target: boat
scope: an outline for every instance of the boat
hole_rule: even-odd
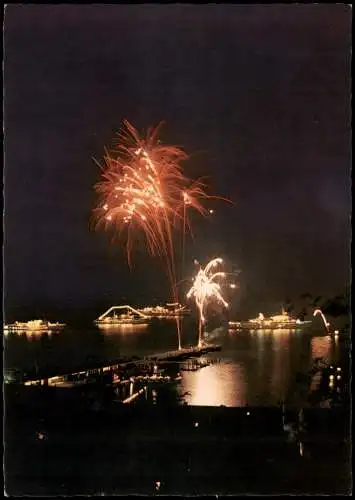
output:
[[[16,321],[12,324],[5,324],[3,328],[5,333],[15,332],[20,333],[22,332],[27,333],[48,332],[60,330],[66,326],[64,323],[55,322],[54,324],[49,321],[43,320],[31,320],[27,322],[20,322]]]
[[[141,309],[139,311],[149,318],[165,319],[182,317],[187,315],[191,312],[187,307],[182,305],[178,303],[169,303],[164,306],[148,306]]]
[[[232,329],[241,329],[242,327],[242,322],[238,321],[229,321],[228,324],[229,328]]]
[[[111,326],[120,325],[130,325],[143,324],[147,324],[147,318],[137,317],[132,314],[128,313],[127,314],[123,314],[119,315],[114,314],[113,316],[107,317],[101,320],[97,320],[96,323],[100,325],[113,325]]]
[[[127,304],[123,306],[112,306],[95,321],[98,326],[102,326],[106,327],[108,326],[131,325],[129,326],[137,325],[148,324],[148,317],[138,310],[133,308]],[[126,311],[118,315],[116,310],[123,310]],[[110,313],[114,313],[111,316]]]
[[[294,318],[288,314],[285,310],[282,310],[281,314],[268,317],[266,317],[260,312],[257,318],[239,322],[235,321],[229,321],[229,327],[233,329],[247,329],[251,330],[258,329],[296,329],[301,328],[308,325],[312,323],[311,321],[303,321],[297,318]]]

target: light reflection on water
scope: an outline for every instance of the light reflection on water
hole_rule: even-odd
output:
[[[277,404],[284,399],[291,386],[297,372],[305,373],[310,370],[313,360],[318,357],[323,357],[330,362],[336,362],[339,357],[339,341],[332,337],[293,330],[228,332],[227,330],[219,330],[213,338],[213,342],[222,344],[222,351],[210,355],[210,357],[221,358],[221,362],[192,372],[182,371],[182,379],[177,389],[178,394],[190,393],[185,396],[187,404],[213,406],[232,406],[255,405],[268,406]],[[127,327],[111,327],[104,331],[97,328],[78,330],[67,328],[51,337],[45,335],[29,339],[10,334],[5,340],[5,362],[10,367],[32,367],[34,363],[39,366],[54,365],[64,368],[69,364],[83,364],[89,360],[106,360],[125,355],[136,355],[141,356],[177,348],[176,331],[173,324],[165,323],[157,323],[147,326],[137,324],[135,328]],[[183,331],[183,345],[192,345],[196,343],[196,327],[186,324]]]
[[[287,381],[290,376],[290,359],[288,354],[290,351],[290,344],[292,337],[292,332],[285,330],[276,332],[277,337],[273,337],[274,342],[272,347],[273,357],[273,367],[271,379],[271,392],[275,398],[284,399],[287,392]]]
[[[330,362],[335,357],[337,348],[337,342],[333,341],[329,335],[322,337],[316,337],[312,338],[311,344],[312,354],[313,359],[319,357],[324,358],[325,361]]]
[[[245,397],[246,383],[244,376],[244,366],[240,363],[230,364],[222,363],[221,364],[208,366],[196,372],[183,372],[181,386],[181,390],[189,392],[185,399],[186,402],[191,405],[204,406],[244,406],[246,403]]]
[[[147,330],[148,324],[149,323],[143,323],[141,324],[125,324],[117,325],[103,324],[98,326],[99,330],[104,334],[110,334],[114,335],[119,334],[135,334],[142,331]]]

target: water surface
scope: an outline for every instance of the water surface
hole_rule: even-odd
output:
[[[308,373],[315,358],[321,357],[332,363],[337,363],[344,349],[342,341],[326,335],[322,332],[281,330],[229,331],[225,328],[218,328],[206,336],[208,341],[221,344],[223,349],[219,352],[213,353],[208,357],[219,358],[219,362],[193,372],[182,371],[182,380],[175,390],[188,404],[207,406],[270,406],[277,405],[286,398],[292,387],[297,373]],[[112,359],[125,355],[134,355],[141,356],[177,348],[176,326],[173,321],[157,321],[147,326],[121,327],[100,329],[91,325],[86,328],[75,329],[67,327],[59,333],[30,336],[11,334],[5,338],[5,363],[7,367],[14,367],[26,370],[36,365],[40,368],[55,366],[61,369],[74,366],[83,365],[87,362]],[[183,345],[193,345],[196,341],[196,331],[194,323],[188,320],[183,327]]]

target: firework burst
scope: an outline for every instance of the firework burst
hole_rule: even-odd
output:
[[[176,228],[181,224],[184,208],[193,209],[205,216],[208,212],[204,207],[201,201],[212,197],[206,194],[204,190],[204,185],[200,180],[193,181],[184,175],[181,162],[187,160],[187,154],[176,146],[162,146],[156,137],[159,127],[149,130],[145,139],[141,139],[135,129],[126,120],[125,127],[119,134],[120,141],[111,155],[106,151],[105,164],[102,168],[102,179],[95,187],[101,198],[100,205],[93,211],[99,224],[104,223],[106,227],[113,227],[118,234],[123,230],[127,231],[126,247],[129,261],[130,261],[134,237],[141,229],[145,235],[148,249],[152,255],[166,255],[168,247],[172,228]]]
[[[215,269],[224,262],[221,258],[216,258],[209,262],[204,269],[201,266],[196,276],[193,285],[187,293],[187,299],[194,297],[199,313],[199,329],[198,346],[201,347],[202,337],[202,326],[205,322],[204,310],[209,301],[214,300],[221,304],[227,308],[228,304],[224,299],[221,292],[221,286],[216,280],[223,278],[227,275],[223,272],[216,272]]]

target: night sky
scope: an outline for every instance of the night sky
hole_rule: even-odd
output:
[[[215,215],[210,220],[194,219],[195,241],[187,246],[187,273],[193,273],[193,258],[202,262],[219,255],[241,270],[240,288],[235,297],[239,310],[277,312],[283,300],[307,292],[329,296],[342,293],[350,278],[350,58],[351,8],[345,5],[240,6],[216,5],[137,5],[133,6],[63,5],[15,5],[5,8],[5,229],[4,267],[5,313],[9,315],[20,308],[89,308],[102,303],[109,305],[126,300],[136,304],[169,299],[167,282],[161,262],[150,259],[142,247],[134,255],[134,268],[130,272],[122,247],[111,244],[111,235],[90,228],[91,211],[98,201],[93,187],[101,175],[92,157],[100,159],[125,117],[141,131],[164,120],[161,138],[164,143],[181,145],[191,156],[184,169],[190,177],[210,176],[210,192],[231,198],[235,205],[214,202]]]

